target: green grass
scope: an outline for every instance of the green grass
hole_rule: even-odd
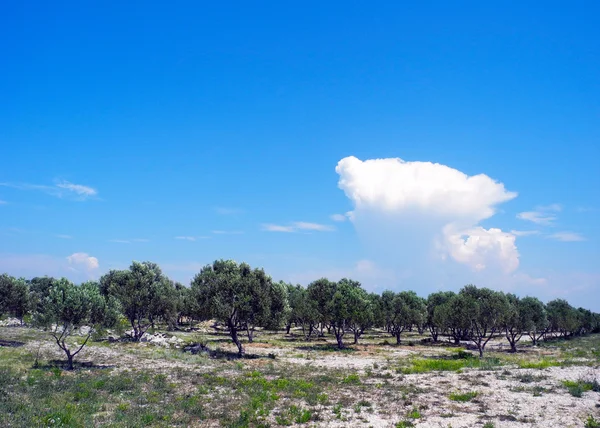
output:
[[[501,361],[498,358],[488,357],[480,359],[472,357],[462,358],[455,356],[453,358],[447,359],[442,358],[428,359],[424,359],[420,358],[411,360],[409,367],[400,368],[399,371],[404,374],[413,374],[426,373],[434,371],[458,371],[467,368],[478,368],[484,370],[491,370],[501,365]]]
[[[452,393],[449,395],[449,399],[453,401],[462,402],[468,402],[477,397],[478,393],[475,391],[470,391],[472,392],[458,393]]]
[[[524,360],[518,360],[517,363],[518,367],[524,369],[544,369],[555,366],[560,366],[564,364],[558,361],[551,359],[544,358],[538,361]]]

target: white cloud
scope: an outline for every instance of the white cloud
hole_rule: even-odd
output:
[[[444,165],[428,162],[408,162],[398,158],[378,159],[362,161],[354,157],[348,157],[339,161],[335,171],[340,175],[338,185],[355,206],[350,218],[360,235],[385,258],[396,264],[404,262],[408,268],[421,264],[424,271],[430,269],[428,258],[434,249],[443,258],[448,257],[477,271],[492,267],[500,268],[504,272],[513,272],[519,266],[519,254],[515,244],[515,235],[496,228],[484,229],[477,223],[494,215],[497,205],[515,198],[518,194],[506,190],[503,184],[483,174],[469,176],[460,171]]]
[[[0,205],[4,205],[7,204],[7,201],[1,200],[0,201]]]
[[[79,252],[80,253],[75,253],[67,257],[68,264],[78,267],[83,267],[87,271],[94,270],[99,268],[99,263],[97,258],[89,256],[87,253],[83,253]]]
[[[135,242],[143,243],[150,242],[150,240],[146,238],[135,238],[130,241]]]
[[[273,224],[264,224],[262,225],[262,229],[263,231],[274,232],[278,232],[291,233],[296,231],[296,229],[292,226],[285,226]]]
[[[59,198],[64,198],[82,201],[98,195],[97,190],[89,186],[79,184],[75,184],[64,180],[60,181],[57,181],[55,185],[42,185],[26,183],[12,183],[6,182],[0,183],[0,186],[8,187],[20,190],[33,190],[40,191]]]
[[[520,231],[518,230],[511,230],[511,232],[510,233],[514,235],[519,237],[524,236],[522,237],[526,236],[539,235],[540,233],[539,231],[535,230]]]
[[[507,191],[502,184],[483,174],[469,176],[457,170],[444,165],[428,162],[406,162],[399,158],[381,159],[362,161],[352,156],[340,160],[335,170],[340,176],[338,185],[358,209],[374,209],[378,211],[393,212],[408,210],[416,210],[443,217],[458,218],[465,218],[476,221],[491,217],[495,211],[495,205],[515,198],[517,193]]]
[[[557,219],[556,213],[562,211],[562,206],[559,204],[551,204],[547,206],[538,206],[534,211],[530,211],[522,212],[517,214],[517,218],[523,220],[530,221],[537,224],[544,225],[548,226],[553,224]]]
[[[129,240],[119,239],[110,239],[112,240],[108,240],[108,242],[116,243],[129,244],[130,244],[130,242]]]
[[[213,230],[212,232],[213,234],[228,235],[237,235],[244,234],[244,232],[242,231],[238,231],[232,230],[234,231],[220,230]]]
[[[578,233],[572,232],[568,232],[564,231],[566,232],[558,232],[554,234],[548,235],[548,238],[564,242],[574,242],[585,241],[586,239],[585,237]]]
[[[173,239],[182,240],[192,241],[192,242],[197,240],[197,238],[192,236],[177,236]]]
[[[444,231],[446,249],[455,260],[461,263],[468,265],[477,272],[485,269],[491,265],[495,265],[507,274],[514,271],[519,267],[519,254],[515,242],[516,236],[510,233],[504,232],[496,228],[491,228],[487,230],[481,227],[477,227],[462,231],[455,231],[451,226],[447,226]]]
[[[338,222],[343,222],[347,220],[348,219],[345,215],[341,214],[334,214],[330,216],[331,220]]]
[[[62,234],[58,234],[54,236],[61,239],[72,239],[72,236],[70,235]]]
[[[87,197],[97,195],[97,190],[91,187],[83,185],[71,183],[67,181],[63,181],[56,184],[57,188],[65,189],[69,191],[74,192],[75,194]]]
[[[321,232],[334,231],[335,229],[331,226],[322,224],[306,222],[294,222],[288,225],[266,224],[262,225],[262,231],[291,233],[301,231],[316,231]]]

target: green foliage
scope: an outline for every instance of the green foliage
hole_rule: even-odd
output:
[[[585,422],[584,427],[585,428],[600,428],[600,421],[596,420],[592,415],[589,415]]]
[[[476,397],[477,397],[478,393],[475,391],[470,391],[472,392],[458,393],[452,393],[449,395],[449,399],[453,401],[462,402],[466,402],[470,401]]]
[[[568,380],[562,381],[563,386],[566,388],[571,395],[578,398],[582,396],[584,392],[591,391],[600,392],[600,384],[594,379],[589,381],[584,379],[579,379],[576,381],[572,381]]]
[[[234,260],[217,260],[211,265],[207,265],[195,277],[192,282],[191,293],[197,305],[199,317],[205,319],[215,319],[226,324],[234,342],[237,346],[240,354],[244,352],[243,347],[237,335],[239,330],[251,330],[258,326],[273,328],[279,327],[289,311],[287,299],[287,291],[282,283],[273,284],[272,279],[261,269],[253,269],[247,264],[243,263],[238,265]]]
[[[50,329],[50,333],[59,347],[67,355],[68,369],[73,369],[73,359],[86,344],[95,329],[112,326],[117,322],[119,311],[118,304],[114,299],[105,297],[101,294],[97,283],[87,282],[78,287],[64,278],[55,282],[50,288],[47,295],[35,316],[35,324]],[[67,341],[76,329],[83,326],[91,327],[83,343],[75,345],[76,350],[72,353],[71,346]]]
[[[32,302],[28,285],[24,279],[18,279],[3,273],[0,277],[0,317],[4,313],[9,313],[22,321],[27,312],[31,309]]]
[[[173,282],[163,275],[161,270],[157,264],[150,262],[138,262],[134,261],[128,270],[114,270],[110,271],[100,279],[100,288],[103,294],[116,298],[120,302],[123,312],[133,329],[133,338],[138,341],[157,318],[162,318],[167,321],[176,316],[177,304],[177,294]]]
[[[354,385],[358,385],[362,383],[358,374],[350,374],[343,378],[342,382],[343,384]]]

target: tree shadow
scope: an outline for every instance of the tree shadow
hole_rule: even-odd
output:
[[[219,349],[214,350],[203,344],[196,343],[187,346],[182,349],[182,352],[186,353],[188,352],[197,355],[204,355],[210,358],[215,359],[236,360],[240,360],[247,359],[245,360],[266,359],[276,359],[274,354],[263,355],[255,354],[240,354],[236,352]]]
[[[19,347],[25,345],[25,343],[23,342],[7,340],[4,340],[0,339],[0,346],[5,347]]]
[[[306,351],[315,351],[336,352],[356,352],[356,349],[347,345],[344,348],[340,349],[337,345],[333,344],[326,343],[324,344],[317,344],[300,346],[295,349]]]
[[[90,361],[73,361],[73,371],[80,370],[91,370],[112,369],[116,367],[116,365],[100,364],[96,364]],[[38,364],[32,367],[41,370],[45,370],[49,371],[57,369],[67,370],[68,364],[66,360],[51,360],[44,364]]]

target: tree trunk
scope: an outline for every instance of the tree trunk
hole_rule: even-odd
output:
[[[354,331],[354,342],[352,343],[357,344],[358,344],[359,333],[358,331]]]
[[[396,342],[397,340],[396,344],[399,345],[401,344],[401,332],[398,332],[395,334],[396,338]]]
[[[344,347],[343,340],[343,336],[341,333],[337,333],[337,331],[335,335],[337,341],[338,349],[343,349]]]
[[[254,331],[248,325],[247,328],[247,335],[249,343],[253,343],[253,335]]]
[[[482,358],[484,354],[484,350],[482,346],[480,345],[478,345],[479,355],[480,358]]]
[[[288,335],[290,334],[291,324],[292,323],[288,323],[286,326],[286,334]]]
[[[238,349],[238,355],[243,356],[245,352],[242,344],[238,337],[237,330],[234,326],[230,328],[230,333],[233,341],[236,345]]]

